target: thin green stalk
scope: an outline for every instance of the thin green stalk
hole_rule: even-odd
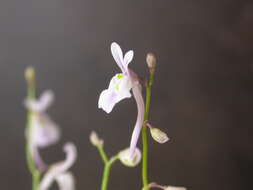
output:
[[[27,116],[27,123],[26,130],[27,134],[26,139],[26,156],[28,168],[32,176],[32,189],[35,190],[39,190],[40,177],[41,175],[40,171],[37,169],[33,159],[33,157],[31,153],[31,145],[32,121],[33,113],[30,111],[28,111]],[[35,76],[34,71],[32,68],[28,68],[26,72],[31,75],[26,75],[27,83],[28,87],[27,88],[27,99],[31,99],[29,100],[35,99]]]
[[[119,156],[117,155],[114,156],[109,159],[104,150],[103,145],[99,146],[96,146],[98,150],[102,160],[104,164],[104,167],[102,179],[101,190],[107,190],[109,181],[110,173],[112,165],[115,161],[119,159]]]
[[[142,175],[143,187],[148,187],[148,151],[148,142],[147,131],[147,127],[144,123],[144,125],[142,129],[142,142],[143,146],[142,163]],[[150,107],[151,95],[151,89],[154,79],[154,72],[150,72],[150,76],[149,80],[147,84],[146,91],[146,103],[145,108],[144,121],[147,121],[149,116]]]
[[[41,175],[39,171],[37,170],[35,170],[32,175],[33,179],[33,183],[32,186],[33,190],[39,190],[40,179]]]
[[[107,156],[102,146],[98,146],[100,147],[97,147],[101,157],[105,165],[108,161],[109,161]]]
[[[108,186],[109,179],[110,175],[111,168],[113,163],[117,160],[118,160],[118,155],[117,155],[113,157],[107,162],[106,163],[104,167],[104,169],[102,181],[101,190],[107,190]]]

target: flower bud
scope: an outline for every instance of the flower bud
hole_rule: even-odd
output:
[[[163,144],[164,143],[168,141],[169,139],[166,133],[165,133],[159,129],[157,128],[152,128],[154,127],[150,128],[151,135],[153,139],[159,143]]]
[[[102,147],[104,142],[102,141],[104,140],[100,139],[95,131],[92,131],[90,135],[90,141],[92,145],[98,147]]]
[[[33,81],[35,77],[35,71],[33,67],[27,67],[25,71],[25,77],[27,81]]]
[[[156,58],[154,54],[152,53],[148,53],[146,59],[147,64],[150,70],[150,72],[154,72],[155,71],[156,63]]]
[[[25,78],[27,82],[28,88],[34,88],[35,86],[35,71],[33,67],[27,67],[24,74],[25,76]]]
[[[119,153],[119,158],[123,165],[127,166],[128,167],[134,167],[138,165],[140,163],[141,159],[141,153],[139,149],[137,148],[136,148],[133,156],[131,158],[130,155],[130,149],[128,148],[124,150]]]
[[[184,187],[178,187],[172,186],[168,186],[163,190],[186,190],[186,188]]]

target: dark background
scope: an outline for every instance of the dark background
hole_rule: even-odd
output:
[[[91,130],[96,130],[105,141],[105,147],[109,154],[113,154],[128,146],[132,129],[136,118],[136,107],[133,99],[125,100],[115,107],[110,116],[97,108],[98,97],[101,91],[106,88],[112,76],[119,70],[112,58],[109,45],[114,41],[120,43],[124,51],[131,49],[135,50],[135,57],[130,67],[143,77],[147,75],[145,56],[150,50],[157,54],[158,63],[152,100],[150,122],[166,131],[172,141],[161,146],[150,139],[150,180],[163,184],[185,186],[192,190],[241,190],[252,189],[253,149],[252,137],[253,113],[253,75],[252,71],[253,47],[253,2],[240,0],[114,0],[0,0],[0,115],[1,132],[0,137],[0,182],[1,189],[30,189],[30,177],[25,164],[24,141],[24,131],[26,119],[26,112],[22,105],[26,90],[23,72],[27,65],[35,66],[38,76],[39,93],[46,89],[55,90],[56,100],[49,112],[62,129],[62,139],[60,143],[41,152],[48,164],[63,159],[62,144],[67,141],[72,141],[78,146],[79,158],[72,170],[77,178],[77,189],[100,189],[102,164],[97,152],[90,144],[88,137]],[[117,162],[113,167],[109,189],[125,190],[141,188],[140,168],[129,169]]]

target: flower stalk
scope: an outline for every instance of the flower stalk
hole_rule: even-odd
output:
[[[90,135],[90,141],[92,145],[96,147],[103,162],[104,166],[103,174],[102,179],[101,190],[107,190],[108,186],[111,169],[113,163],[120,158],[119,154],[118,154],[114,156],[109,159],[105,151],[104,150],[104,143],[103,139],[101,139],[95,131],[92,131]]]
[[[155,58],[153,54],[149,53],[147,56],[147,63],[150,72],[149,79],[146,84],[146,101],[145,108],[144,121],[148,121],[150,109],[151,95],[151,91],[154,80],[154,74],[156,62]],[[142,161],[142,175],[143,187],[148,187],[149,182],[148,181],[148,142],[147,129],[146,122],[144,122],[144,124],[142,128],[142,137],[143,151],[142,156],[143,154]]]
[[[103,175],[102,180],[101,190],[107,190],[109,181],[110,174],[112,165],[113,165],[113,163],[119,159],[118,155],[114,156],[109,160],[105,162],[104,167]]]
[[[104,167],[102,179],[101,190],[107,190],[108,188],[109,179],[111,170],[111,168],[114,162],[118,160],[119,158],[118,154],[114,156],[109,159],[104,150],[103,145],[99,146],[96,146],[103,162],[104,163]]]
[[[32,176],[32,189],[35,190],[39,190],[38,188],[39,186],[41,174],[39,170],[38,170],[34,161],[33,160],[33,156],[31,152],[31,144],[32,126],[32,119],[33,115],[32,111],[28,110],[27,115],[27,121],[26,132],[27,130],[26,137],[26,156],[28,168]],[[29,67],[30,68],[27,68],[25,72],[25,76],[27,83],[27,99],[30,100],[34,100],[36,95],[36,92],[35,87],[36,89],[35,80],[35,73],[34,69]]]
[[[104,147],[98,147],[98,150],[102,160],[103,160],[104,164],[108,163],[109,161],[109,160],[103,148]]]

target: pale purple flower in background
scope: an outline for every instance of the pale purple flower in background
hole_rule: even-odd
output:
[[[54,94],[51,90],[47,90],[43,93],[42,94],[39,99],[35,100],[25,100],[25,105],[26,107],[34,112],[40,113],[44,113],[48,108],[49,107],[50,107],[54,100]]]
[[[43,177],[39,187],[39,190],[49,190],[52,185],[54,181],[56,181],[58,185],[60,190],[75,190],[75,182],[74,177],[71,172],[68,171],[71,166],[73,165],[76,160],[77,156],[77,151],[75,145],[72,143],[66,143],[63,149],[66,154],[66,158],[65,160],[52,165]]]
[[[38,100],[25,100],[25,106],[28,110],[32,112],[30,124],[31,128],[26,131],[26,137],[29,138],[30,144],[30,150],[34,160],[38,168],[42,171],[44,171],[47,167],[46,165],[41,158],[39,152],[39,148],[41,148],[46,147],[55,143],[59,140],[60,136],[60,133],[59,128],[51,119],[46,113],[47,108],[52,104],[54,97],[54,95],[52,91],[45,91]]]
[[[114,59],[122,72],[115,75],[111,80],[108,89],[104,90],[100,95],[98,103],[98,107],[103,109],[105,112],[110,113],[115,105],[117,103],[126,98],[130,98],[131,96],[130,90],[132,90],[135,100],[136,100],[138,112],[137,119],[132,136],[130,146],[130,156],[133,157],[143,123],[144,119],[144,113],[145,109],[144,107],[144,103],[141,90],[141,85],[136,74],[132,70],[128,68],[128,64],[132,61],[134,54],[132,50],[128,51],[123,58],[123,53],[120,47],[117,43],[113,42],[111,45],[111,51]]]

